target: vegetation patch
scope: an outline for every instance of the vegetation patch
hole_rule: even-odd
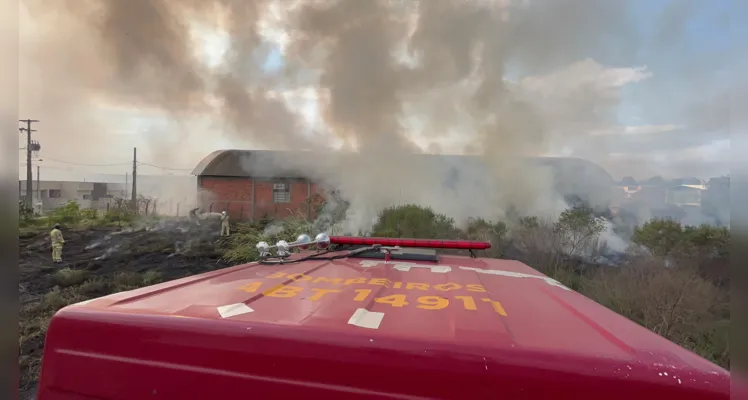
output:
[[[606,224],[588,208],[576,205],[555,218],[525,216],[496,221],[473,218],[461,227],[450,218],[418,205],[406,205],[384,209],[368,234],[372,236],[482,240],[492,242],[492,248],[481,256],[518,259],[610,309],[664,337],[728,369],[730,365],[728,338],[730,323],[729,294],[729,230],[710,226],[688,227],[667,219],[654,219],[633,230],[631,247],[611,267],[605,239]],[[165,221],[155,216],[140,219],[123,207],[97,213],[69,204],[44,217],[21,215],[21,264],[20,361],[22,391],[35,387],[41,361],[45,333],[51,317],[60,308],[85,300],[231,265],[258,260],[256,242],[263,241],[292,240],[301,233],[313,235],[319,231],[339,233],[340,212],[333,219],[310,221],[296,214],[284,219],[235,223],[230,237],[220,239],[217,232],[185,229],[137,230],[138,226],[160,224]],[[54,223],[62,223],[66,241],[63,258],[70,264],[61,268],[50,265],[48,231]]]

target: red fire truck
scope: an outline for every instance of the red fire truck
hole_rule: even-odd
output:
[[[609,310],[520,262],[476,257],[474,252],[491,246],[483,242],[347,237],[319,235],[314,240],[303,234],[295,242],[258,243],[260,261],[95,299],[66,307],[53,316],[47,336],[37,399],[442,399],[665,400],[728,399],[731,393],[729,372]],[[464,249],[470,256],[439,254],[438,249]]]

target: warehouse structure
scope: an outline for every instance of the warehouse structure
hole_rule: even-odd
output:
[[[310,152],[232,150],[218,150],[203,159],[191,173],[197,176],[198,190],[202,193],[200,203],[204,211],[217,212],[226,210],[232,219],[251,220],[299,215],[314,219],[319,204],[324,201],[325,189],[313,177],[312,170],[304,167],[309,163],[336,162],[333,156],[316,157]],[[615,182],[608,172],[596,164],[577,158],[549,158],[532,158],[532,162],[552,168],[556,177],[556,189],[563,195],[581,195],[587,193],[599,196],[615,189]],[[472,179],[484,169],[481,158],[466,156],[419,155],[413,158],[431,163],[445,173],[445,185],[449,186],[454,181],[468,176]],[[333,170],[323,168],[315,170]]]
[[[316,209],[315,204],[322,203],[321,188],[298,172],[284,167],[295,154],[290,152],[269,151],[219,150],[205,157],[191,173],[197,176],[198,191],[201,193],[200,204],[204,211],[214,212],[227,211],[232,219],[253,220],[265,217],[281,217],[299,213],[309,218],[314,218]]]

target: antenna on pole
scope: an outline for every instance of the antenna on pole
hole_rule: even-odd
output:
[[[33,183],[32,168],[32,152],[38,151],[42,148],[39,143],[35,141],[32,141],[32,132],[37,131],[31,128],[32,123],[39,122],[38,120],[25,119],[27,120],[19,120],[19,122],[25,123],[27,127],[20,127],[19,130],[27,133],[26,158],[27,163],[26,167],[27,171],[26,184],[26,205],[29,209],[33,209],[33,205],[32,196],[33,188],[32,181]]]

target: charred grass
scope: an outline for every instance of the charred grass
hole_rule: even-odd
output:
[[[725,368],[730,368],[728,332],[730,323],[729,302],[729,275],[726,268],[729,257],[725,243],[712,240],[714,231],[677,233],[674,246],[658,256],[630,251],[613,266],[600,261],[598,235],[587,236],[586,216],[573,214],[569,226],[582,228],[573,237],[584,239],[574,244],[574,248],[590,247],[586,257],[570,255],[562,249],[565,239],[559,236],[558,222],[530,218],[511,224],[472,220],[466,229],[457,229],[453,221],[428,209],[410,205],[385,210],[371,232],[373,236],[485,240],[492,242],[492,248],[481,256],[517,259],[627,318]],[[283,221],[235,224],[230,238],[218,238],[218,227],[204,226],[187,228],[188,223],[176,221],[157,224],[155,229],[105,228],[90,227],[65,231],[64,265],[52,265],[47,230],[25,228],[20,234],[20,361],[22,398],[28,398],[35,388],[39,373],[46,329],[52,316],[60,308],[85,300],[178,278],[256,259],[257,255],[254,244],[261,240],[273,242],[279,239],[292,239],[300,233],[313,234],[322,231],[340,235],[339,226],[319,224],[293,216]],[[650,229],[652,243],[660,243],[662,227],[654,224],[641,229]],[[721,243],[720,251],[715,251],[713,243]],[[646,241],[637,244],[647,246]]]
[[[19,315],[20,381],[21,398],[31,398],[38,382],[46,330],[55,312],[68,305],[118,292],[135,289],[161,282],[225,267],[226,263],[220,259],[221,251],[216,245],[218,231],[209,227],[200,230],[190,229],[183,223],[176,222],[171,225],[162,225],[152,229],[122,229],[118,227],[82,228],[64,231],[66,244],[63,250],[63,265],[52,264],[47,228],[27,228],[19,233],[20,249],[19,265],[21,277],[19,292],[21,307]]]

